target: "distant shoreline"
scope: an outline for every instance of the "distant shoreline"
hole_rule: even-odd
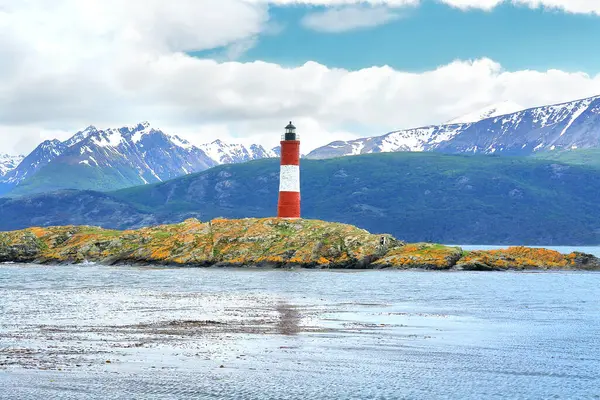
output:
[[[350,273],[358,273],[376,271],[392,271],[400,273],[409,272],[436,273],[482,273],[495,272],[543,274],[548,273],[600,273],[600,268],[596,269],[558,268],[516,268],[488,269],[483,270],[473,269],[437,269],[421,267],[401,268],[390,267],[380,268],[369,268],[317,267],[309,267],[294,265],[283,265],[279,266],[267,265],[238,265],[228,264],[203,266],[199,265],[161,264],[133,264],[129,263],[115,264],[107,264],[99,262],[77,263],[30,263],[24,262],[2,261],[0,266],[43,266],[60,268],[63,267],[84,267],[88,266],[133,268],[153,270],[166,269],[215,269],[264,272],[271,271],[279,271],[283,272],[298,271],[327,272]]]

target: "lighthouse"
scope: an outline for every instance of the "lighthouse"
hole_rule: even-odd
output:
[[[281,147],[280,184],[279,193],[278,210],[277,214],[278,218],[300,218],[300,173],[299,169],[300,151],[300,144],[299,137],[296,133],[296,127],[291,122],[286,126],[284,136],[282,134]]]

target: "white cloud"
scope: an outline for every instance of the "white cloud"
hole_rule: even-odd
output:
[[[366,5],[379,6],[384,5],[392,7],[403,7],[409,5],[418,5],[421,0],[243,0],[249,3],[256,4],[270,4],[282,6],[297,5],[333,6],[354,5]]]
[[[502,4],[511,4],[519,6],[526,6],[532,8],[543,8],[561,10],[571,13],[594,14],[600,15],[600,1],[596,0],[438,0],[441,2],[457,8],[464,9],[476,8],[477,9],[490,10]]]
[[[450,6],[464,10],[473,8],[478,9],[486,10],[490,10],[501,4],[505,2],[505,0],[438,0],[441,2],[450,5]]]
[[[373,27],[386,24],[400,18],[402,15],[388,7],[380,6],[373,7],[371,6],[348,6],[339,8],[332,8],[319,12],[314,12],[306,15],[302,20],[302,24],[306,27],[316,31],[333,33],[342,32],[355,29]]]
[[[596,0],[434,0],[461,9],[477,9],[490,10],[501,4],[510,4],[523,6],[527,6],[533,8],[544,8],[561,10],[572,13],[589,13],[600,14],[600,1]],[[250,3],[255,4],[298,5],[296,4],[308,5],[331,6],[356,5],[386,6],[393,7],[401,7],[409,5],[418,5],[426,1],[435,1],[433,0],[244,0]]]
[[[267,5],[240,0],[172,0],[169,4],[156,0],[133,0],[123,3],[112,0],[55,0],[52,9],[45,0],[15,1],[0,0],[0,152],[25,152],[50,135],[64,137],[92,123],[102,128],[148,120],[170,132],[181,133],[198,144],[216,138],[263,142],[267,145],[275,145],[286,123],[293,118],[303,138],[303,151],[335,139],[380,134],[390,130],[441,122],[506,99],[528,107],[600,94],[600,77],[560,71],[506,71],[493,60],[457,61],[423,73],[410,73],[383,66],[353,71],[331,68],[311,61],[296,68],[258,61],[250,63],[224,62],[193,58],[182,51],[193,49],[208,49],[220,46],[245,46],[269,21]]]

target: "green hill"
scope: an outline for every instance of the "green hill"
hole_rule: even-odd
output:
[[[559,151],[543,152],[535,155],[535,157],[539,159],[551,160],[572,165],[582,165],[600,169],[600,149],[582,149],[580,150]]]
[[[20,196],[51,191],[68,188],[68,189],[87,190],[105,191],[112,190],[139,185],[140,181],[139,175],[132,168],[123,168],[119,166],[108,168],[96,168],[81,164],[53,163],[42,168],[36,174],[25,180],[9,192],[8,196]]]
[[[600,243],[598,207],[595,198],[600,189],[600,173],[590,168],[571,166],[529,158],[443,155],[430,153],[390,153],[316,161],[303,161],[301,167],[303,215],[308,218],[317,218],[354,224],[372,231],[390,232],[400,238],[412,241],[466,243],[539,244]],[[196,211],[207,217],[223,215],[228,217],[265,216],[274,214],[277,199],[278,165],[273,159],[236,166],[227,166],[157,185],[128,189],[113,193],[116,197],[134,204],[144,210],[165,215]]]

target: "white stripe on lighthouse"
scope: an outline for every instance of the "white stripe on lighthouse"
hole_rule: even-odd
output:
[[[281,165],[280,170],[280,192],[300,192],[300,171],[298,165]]]

